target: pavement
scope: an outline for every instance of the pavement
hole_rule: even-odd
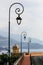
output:
[[[34,53],[28,54],[24,53],[23,56],[23,57],[20,63],[18,64],[21,65],[43,65],[43,53]]]
[[[31,65],[30,62],[30,55],[28,55],[24,54],[22,62],[20,65]]]

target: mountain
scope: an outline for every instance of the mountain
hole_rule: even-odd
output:
[[[32,49],[43,49],[43,45],[42,45],[38,43],[31,43],[30,45],[29,43],[29,48]],[[28,44],[24,44],[23,43],[22,48],[27,49],[28,49]]]
[[[31,43],[29,44],[29,48],[32,49],[43,49],[43,41],[37,40],[39,39],[31,38]],[[8,38],[6,37],[0,36],[0,50],[3,50],[4,48],[4,50],[8,48]],[[15,43],[19,45],[19,47],[21,47],[21,43],[20,40],[17,39],[17,37],[14,38],[16,39],[12,38],[11,37],[10,44],[11,49],[15,44]],[[27,49],[28,47],[28,42],[23,42],[22,40],[22,48],[23,48]]]
[[[8,38],[6,37],[0,36],[0,50],[7,50],[8,48]],[[17,42],[18,44],[19,45],[18,41],[14,40],[15,39],[10,39],[10,47],[13,47]]]
[[[33,49],[43,49],[43,45],[36,43],[32,43],[31,45],[30,43],[30,48]]]

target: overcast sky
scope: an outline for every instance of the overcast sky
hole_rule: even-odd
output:
[[[16,20],[17,14],[15,12],[15,7],[18,7],[16,5],[12,7],[11,12],[11,18],[10,16],[11,20],[10,18],[11,22],[10,20],[11,24],[11,34],[21,34],[22,31],[26,31],[28,35],[28,36],[33,37],[38,39],[43,40],[43,0],[0,0],[0,35],[8,35],[8,23],[9,19],[8,21],[9,17],[9,8],[12,3],[16,2],[20,2],[24,7],[24,11],[22,15],[21,14],[22,21],[21,25],[18,26]]]

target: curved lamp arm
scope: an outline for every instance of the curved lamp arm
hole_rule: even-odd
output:
[[[23,8],[21,13],[20,10],[21,12],[20,8],[16,8],[15,13],[19,15],[21,15],[23,13],[24,9],[23,5],[20,3],[16,2],[16,3],[11,4],[9,10],[9,22],[10,20],[10,11],[12,6],[16,4],[18,4]],[[20,12],[20,13],[19,14],[19,12]]]
[[[27,33],[24,31],[21,33],[21,54],[22,52],[22,34],[24,34],[24,41],[26,38]]]
[[[23,33],[24,39],[25,41],[26,37],[27,34],[24,30],[21,34],[21,37]]]

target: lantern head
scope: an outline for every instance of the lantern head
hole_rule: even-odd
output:
[[[24,33],[24,41],[26,39],[26,35]]]
[[[19,24],[20,26],[22,18],[21,18],[19,14],[17,18],[16,18],[18,26]]]

